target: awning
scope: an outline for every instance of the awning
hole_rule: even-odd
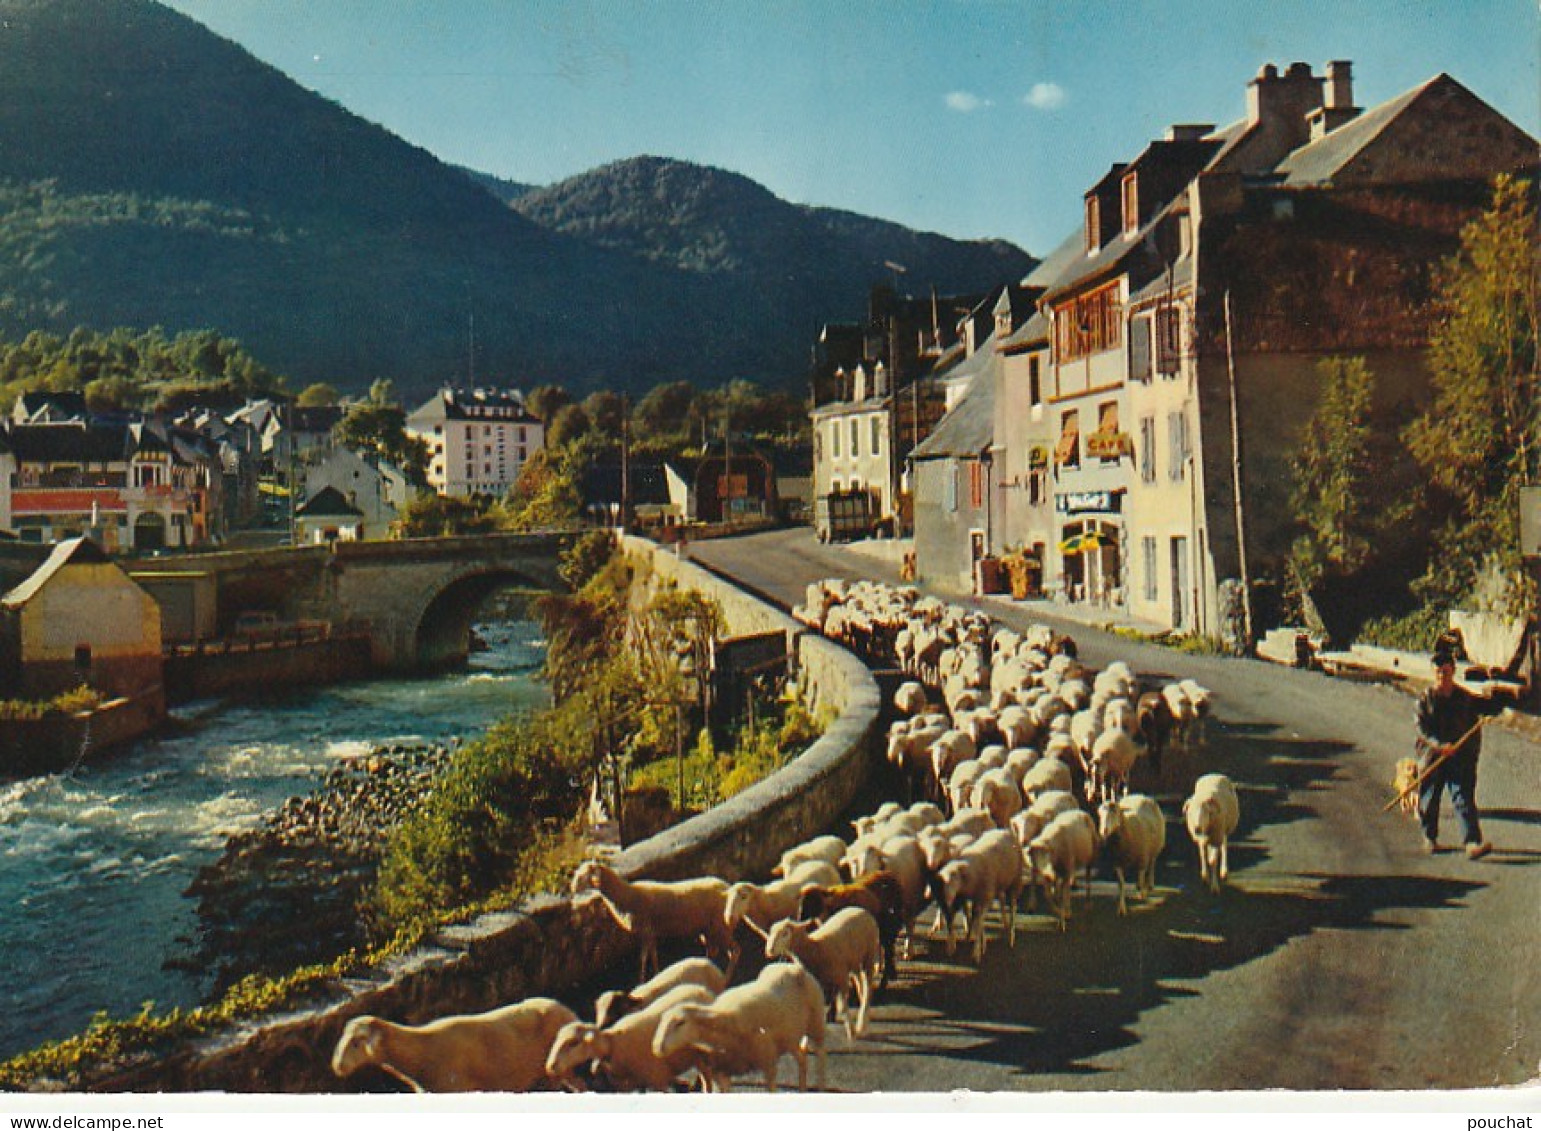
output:
[[[1055,452],[1055,464],[1062,465],[1074,461],[1076,457],[1079,438],[1078,430],[1070,430],[1062,433]]]
[[[1063,554],[1072,555],[1090,551],[1109,546],[1116,546],[1117,541],[1116,537],[1100,530],[1092,530],[1070,536],[1059,543],[1058,547]]]

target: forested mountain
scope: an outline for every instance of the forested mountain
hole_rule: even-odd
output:
[[[886,258],[910,267],[909,285],[977,289],[1021,275],[1031,260],[1010,246],[962,244],[870,221],[787,205],[741,177],[650,159],[627,162],[549,189],[520,194],[517,186],[460,171],[305,89],[193,21],[147,0],[0,0],[0,337],[18,339],[34,328],[66,333],[75,326],[218,330],[298,387],[316,379],[354,390],[383,375],[410,394],[469,373],[525,386],[552,379],[579,390],[603,385],[637,390],[676,376],[716,385],[732,377],[801,384],[812,334],[820,320],[858,317]],[[615,219],[588,201],[607,196],[614,202]]]

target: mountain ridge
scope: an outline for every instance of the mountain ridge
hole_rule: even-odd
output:
[[[194,21],[148,0],[0,0],[0,212],[0,334],[15,338],[34,328],[65,333],[76,325],[218,329],[300,385],[320,379],[354,390],[383,375],[414,395],[468,369],[516,385],[558,380],[577,390],[606,386],[634,392],[676,376],[711,385],[737,376],[800,387],[819,322],[860,318],[884,258],[907,263],[914,279],[972,291],[1022,276],[1034,260],[1004,242],[990,250],[861,218],[835,223],[836,213],[787,203],[742,175],[660,158],[633,158],[613,184],[609,165],[553,186],[531,187],[453,166],[309,90]],[[610,199],[609,215],[583,201]]]

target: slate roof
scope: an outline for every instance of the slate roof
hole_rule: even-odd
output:
[[[28,577],[0,599],[0,607],[15,609],[22,607],[38,594],[47,583],[64,567],[71,564],[97,564],[111,561],[109,557],[94,541],[86,537],[77,537],[59,542],[43,563]]]
[[[28,422],[40,413],[50,410],[59,416],[85,420],[89,414],[85,396],[83,392],[58,392],[32,391],[21,395],[19,402],[25,418]]]
[[[978,456],[991,447],[994,441],[994,417],[995,383],[987,369],[977,374],[961,399],[940,422],[932,433],[911,454],[915,460]],[[994,352],[980,349],[968,361],[984,356],[987,366]]]
[[[20,463],[76,462],[85,463],[123,462],[128,459],[127,433],[125,427],[92,425],[74,421],[59,423],[14,425],[10,433],[11,448]]]
[[[1365,112],[1328,133],[1322,138],[1294,150],[1274,170],[1283,176],[1283,185],[1294,187],[1329,184],[1336,174],[1380,135],[1385,128],[1428,91],[1437,85],[1456,82],[1447,75],[1442,74],[1406,92]]]
[[[348,501],[336,488],[329,486],[323,489],[296,510],[296,517],[331,517],[364,518],[363,512]]]

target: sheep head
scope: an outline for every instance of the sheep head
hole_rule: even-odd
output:
[[[376,1063],[382,1052],[383,1029],[376,1017],[365,1015],[350,1020],[336,1046],[332,1060],[332,1069],[337,1077],[346,1077],[367,1065]]]
[[[597,1055],[593,1049],[593,1038],[597,1031],[596,1025],[581,1021],[574,1021],[565,1025],[558,1031],[548,1055],[545,1066],[546,1073],[555,1080],[564,1080]]]
[[[774,924],[766,939],[765,956],[772,959],[780,957],[792,957],[792,951],[795,943],[807,937],[809,930],[809,922],[789,919],[785,919]]]

